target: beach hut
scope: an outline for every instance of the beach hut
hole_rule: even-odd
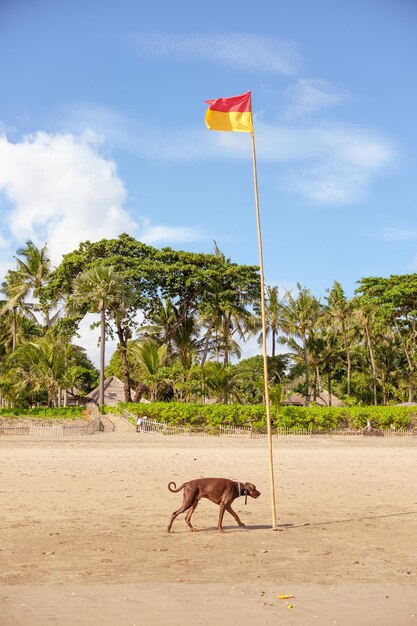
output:
[[[313,400],[314,394],[311,389],[310,398],[310,404],[313,403],[320,406],[328,406],[339,407],[344,406],[342,401],[333,394],[329,394],[327,390],[322,390],[316,394],[316,401]],[[283,403],[284,405],[303,406],[305,405],[305,396],[299,393],[294,393],[287,398]]]
[[[125,402],[124,387],[123,382],[115,376],[112,375],[104,380],[104,405],[111,406],[116,406],[120,402]],[[97,387],[86,395],[86,399],[88,403],[92,403],[99,406],[100,389],[98,385]]]

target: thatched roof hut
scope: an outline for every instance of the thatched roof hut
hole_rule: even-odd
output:
[[[338,398],[332,394],[330,394],[325,390],[321,390],[323,391],[317,392],[315,403],[313,400],[314,395],[312,390],[310,396],[310,403],[314,403],[320,406],[327,406],[340,407],[344,406],[342,401]],[[305,402],[305,396],[299,393],[294,393],[286,399],[283,403],[285,405],[304,406]]]
[[[116,406],[120,402],[125,402],[124,387],[123,382],[115,376],[113,375],[104,380],[104,405],[111,406]],[[100,396],[100,385],[86,395],[87,401],[98,405]]]

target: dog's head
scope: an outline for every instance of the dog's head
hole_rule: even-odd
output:
[[[248,495],[256,499],[257,498],[262,494],[257,490],[255,485],[251,483],[247,482],[246,481],[245,486],[246,490]]]

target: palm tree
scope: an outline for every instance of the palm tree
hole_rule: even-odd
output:
[[[239,358],[241,351],[235,337],[244,340],[249,336],[253,334],[258,327],[255,323],[255,317],[247,308],[248,303],[243,300],[239,301],[239,297],[231,298],[229,293],[229,296],[221,297],[217,300],[214,298],[211,311],[201,317],[203,324],[207,328],[203,342],[203,352],[201,364],[203,366],[208,356],[210,347],[217,354],[223,354],[223,365],[228,365],[233,354]]]
[[[125,402],[131,402],[131,387],[130,370],[128,358],[128,343],[132,336],[131,325],[133,316],[131,309],[134,303],[134,294],[132,289],[127,283],[123,282],[121,286],[120,292],[114,303],[109,305],[109,311],[110,315],[114,321],[118,338],[118,349],[121,359],[123,375]]]
[[[39,310],[43,315],[46,328],[51,328],[58,314],[51,318],[51,304],[45,301],[43,297],[42,290],[48,281],[51,270],[51,262],[48,253],[46,243],[42,248],[38,248],[31,240],[27,240],[25,247],[17,249],[17,255],[15,258],[17,266],[16,270],[19,275],[22,282],[27,288],[27,294],[32,291],[34,296],[40,299],[39,303],[34,306],[34,310]]]
[[[379,341],[376,347],[375,354],[376,369],[378,374],[378,381],[380,385],[382,394],[382,404],[387,406],[389,396],[395,394],[400,382],[404,368],[404,357],[399,345],[394,342],[390,336],[386,336]]]
[[[148,316],[149,323],[141,327],[139,333],[139,338],[152,338],[161,345],[164,344],[167,346],[167,355],[170,361],[178,358],[182,366],[186,369],[192,366],[192,361],[194,356],[200,348],[201,343],[198,338],[199,332],[199,328],[196,315],[187,311],[183,304],[175,305],[169,298],[164,302],[159,299],[154,308],[154,312]]]
[[[158,298],[154,303],[152,312],[148,315],[146,324],[142,325],[139,331],[139,338],[144,339],[149,337],[154,339],[161,344],[164,343],[167,345],[168,354],[171,355],[172,351],[172,337],[175,332],[176,323],[178,318],[178,312],[171,299],[168,298],[164,301]]]
[[[265,312],[266,322],[266,333],[267,337],[271,332],[271,356],[275,358],[275,352],[277,336],[280,326],[280,317],[281,313],[280,304],[278,297],[278,286],[267,286],[266,291],[266,308]],[[262,331],[258,338],[258,343],[262,344]]]
[[[357,299],[354,304],[355,304],[354,314],[357,321],[362,332],[369,358],[372,374],[372,383],[374,404],[378,405],[377,390],[377,372],[374,351],[374,339],[372,330],[375,322],[375,311],[372,310],[371,307],[361,300]]]
[[[12,351],[16,351],[17,341],[17,317],[19,309],[30,316],[32,320],[34,316],[30,312],[29,308],[25,303],[25,299],[29,290],[29,286],[22,278],[21,274],[14,270],[9,270],[2,285],[2,293],[6,296],[6,300],[2,302],[1,313],[3,316],[7,311],[11,311],[12,321]]]
[[[43,300],[35,305],[24,302],[31,291],[37,297],[42,296],[41,291],[46,284],[50,273],[50,260],[47,253],[46,245],[40,249],[36,247],[32,241],[28,240],[25,247],[21,248],[17,251],[15,270],[9,270],[2,285],[2,291],[6,296],[6,300],[2,305],[0,311],[2,315],[9,309],[12,313],[12,351],[16,350],[17,340],[17,313],[19,309],[33,321],[38,322],[32,311],[42,310],[47,328],[51,328],[53,320],[50,316],[51,305]]]
[[[14,316],[13,311],[7,310],[0,316],[0,359],[13,352],[13,345],[15,350],[26,341],[36,338],[42,335],[42,330],[37,321],[30,316],[30,312],[25,313],[18,310]]]
[[[351,361],[350,348],[347,333],[347,325],[352,313],[352,306],[345,296],[342,286],[338,281],[334,281],[333,287],[329,292],[327,299],[328,305],[328,312],[330,316],[336,319],[340,322],[342,333],[346,356],[347,366],[347,395],[350,396],[351,390]]]
[[[329,396],[329,405],[332,406],[332,374],[337,363],[340,359],[343,346],[339,332],[336,331],[333,326],[328,325],[324,327],[323,340],[323,347],[321,355],[321,367],[327,378],[327,384]]]
[[[183,315],[182,307],[175,308],[175,315],[182,318],[181,324],[177,325],[174,333],[172,337],[172,341],[174,346],[173,358],[177,357],[183,368],[187,370],[191,367],[194,358],[200,347],[200,342],[198,338],[199,332],[199,328],[196,317],[195,315]]]
[[[254,323],[255,317],[248,308],[253,302],[246,291],[239,286],[244,284],[235,267],[218,248],[215,241],[214,255],[219,263],[219,271],[213,283],[211,296],[207,302],[201,318],[203,325],[207,328],[203,342],[203,351],[201,365],[203,366],[208,356],[210,344],[215,333],[215,350],[223,353],[223,362],[227,366],[233,353],[239,355],[240,351],[234,336],[244,339],[258,329]]]
[[[284,336],[282,342],[291,345],[291,338],[296,343],[301,340],[301,346],[305,371],[306,404],[308,404],[310,392],[310,365],[308,349],[308,339],[321,312],[321,305],[308,288],[302,288],[300,284],[297,284],[298,293],[296,297],[292,296],[291,291],[286,292],[281,308],[282,313],[281,326]]]
[[[15,392],[18,396],[29,389],[35,394],[46,389],[48,397],[48,406],[52,405],[56,400],[58,390],[61,386],[64,378],[66,369],[74,363],[73,347],[53,332],[49,331],[44,336],[32,341],[28,341],[16,350],[9,359],[8,366],[15,370]]]
[[[151,394],[151,400],[155,401],[157,397],[157,387],[160,370],[165,364],[167,357],[167,347],[165,343],[160,346],[154,341],[148,338],[141,342],[139,341],[134,343],[131,347],[132,354],[138,365],[139,369],[149,385]]]
[[[226,404],[229,396],[234,396],[239,400],[237,391],[236,390],[237,381],[236,374],[226,365],[218,363],[207,363],[203,369],[203,384],[205,388],[214,393],[218,402],[222,402]]]
[[[98,313],[100,317],[100,387],[99,402],[100,406],[104,406],[104,378],[105,356],[106,322],[106,312],[117,310],[121,302],[125,302],[126,286],[123,275],[119,273],[112,266],[98,265],[81,273],[73,282],[73,290],[68,301],[68,307],[70,311],[80,311],[84,313],[89,312]]]

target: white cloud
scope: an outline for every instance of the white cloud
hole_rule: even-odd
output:
[[[276,127],[271,135],[267,128],[261,128],[261,137],[259,143],[259,154],[265,154],[270,161],[277,160],[288,165],[287,170],[282,176],[281,183],[285,189],[317,204],[346,204],[360,202],[366,198],[373,183],[396,158],[396,150],[388,139],[370,130],[352,127],[328,126],[312,126],[308,128],[284,128]]]
[[[284,114],[285,119],[291,119],[302,118],[322,110],[339,105],[349,97],[349,92],[345,87],[331,83],[322,79],[299,79],[295,84],[291,85],[286,89],[285,94],[289,102]]]
[[[12,251],[9,238],[5,237],[0,231],[0,285],[5,275],[9,269],[12,269],[14,262],[13,256],[14,250]],[[2,212],[0,205],[0,216]]]
[[[7,239],[0,233],[0,249],[3,250],[8,248],[9,247],[9,243]]]
[[[11,208],[3,211],[3,220],[7,225],[12,237],[20,244],[30,237],[40,246],[47,242],[53,264],[59,263],[61,255],[75,249],[82,240],[94,241],[117,236],[124,231],[139,237],[144,236],[148,242],[174,242],[200,239],[201,235],[192,229],[179,226],[172,227],[152,224],[149,219],[142,218],[134,219],[123,206],[127,195],[124,185],[118,175],[115,163],[101,154],[95,137],[91,132],[79,137],[69,134],[51,134],[40,132],[25,138],[21,143],[11,143],[4,137],[0,137],[0,191],[4,192]],[[4,235],[0,234],[0,249],[8,244]]]
[[[281,164],[281,173],[276,175],[279,186],[293,194],[301,196],[314,203],[323,205],[334,204],[346,204],[360,202],[366,197],[372,184],[396,158],[396,150],[388,139],[371,130],[354,127],[346,127],[335,125],[314,125],[307,127],[286,126],[269,124],[259,120],[255,129],[258,161]],[[222,150],[223,156],[238,158],[250,158],[250,150],[242,150],[241,138],[231,132],[218,140],[218,151]]]
[[[189,61],[198,61],[202,60],[227,66],[246,71],[268,72],[289,75],[296,73],[300,64],[300,59],[295,44],[288,40],[243,33],[229,33],[220,35],[171,36],[167,35],[138,34],[133,38],[137,50],[150,56]]]
[[[65,107],[61,115],[59,126],[70,129],[74,133],[78,135],[84,133],[86,128],[92,129],[95,135],[108,144],[126,151],[151,161],[160,162],[190,162],[204,158],[206,154],[214,151],[215,141],[211,134],[206,131],[203,125],[203,113],[204,109],[202,105],[202,121],[200,130],[185,128],[172,130],[168,128],[157,128],[147,123],[143,123],[123,115],[109,108],[93,103],[79,103]]]
[[[276,175],[276,183],[282,189],[316,204],[345,204],[361,202],[366,198],[373,183],[397,158],[396,149],[391,140],[372,129],[338,124],[284,124],[267,122],[255,110],[255,132],[258,161],[279,165]],[[66,125],[78,132],[91,127],[95,133],[121,148],[132,152],[139,157],[157,162],[185,163],[189,162],[225,159],[238,159],[245,160],[251,158],[250,137],[244,133],[223,133],[209,132],[201,125],[200,129],[189,128],[170,130],[163,130],[140,124],[111,110],[95,105],[76,105],[66,110]],[[171,241],[177,241],[181,235],[181,231],[171,234]],[[197,232],[190,236],[195,240],[200,239]],[[184,236],[187,240],[191,233],[185,232]]]
[[[344,161],[334,162],[328,161],[315,166],[307,167],[300,170],[290,170],[283,176],[282,183],[285,189],[295,193],[314,203],[321,205],[335,205],[355,203],[362,201],[367,195],[372,178],[370,173],[359,168],[350,166]]]
[[[122,207],[126,194],[122,181],[118,178],[115,164],[100,155],[90,137],[77,138],[72,135],[52,135],[41,132],[24,139],[21,143],[11,144],[4,138],[0,139],[0,186],[5,192],[13,207],[6,218],[11,233],[18,242],[30,237],[39,242],[48,242],[48,248],[54,262],[58,262],[62,254],[75,248],[81,240],[97,240],[131,230],[137,226]]]
[[[368,233],[368,236],[388,242],[396,243],[414,240],[417,238],[417,230],[408,228],[395,226],[389,227],[383,227],[371,233]]]
[[[144,219],[142,223],[141,237],[141,241],[148,244],[154,244],[168,241],[172,243],[177,242],[187,242],[205,239],[196,229],[185,227],[173,227],[152,225],[149,220]]]

